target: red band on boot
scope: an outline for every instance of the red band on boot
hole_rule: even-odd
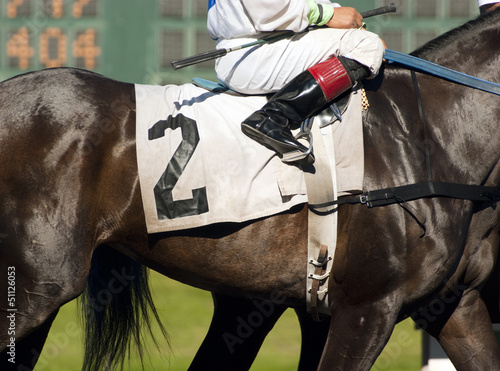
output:
[[[317,81],[323,92],[327,101],[330,101],[352,87],[352,83],[348,75],[346,70],[337,57],[331,57],[330,59],[310,67],[308,70],[314,78]]]

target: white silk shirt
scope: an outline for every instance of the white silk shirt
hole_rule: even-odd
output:
[[[216,60],[215,70],[219,80],[232,89],[247,94],[267,94],[277,91],[303,71],[333,56],[344,56],[355,60],[368,67],[374,77],[378,72],[383,59],[384,46],[377,35],[362,29],[344,29],[323,28],[298,34],[293,37],[231,52]],[[229,48],[255,41],[265,32],[280,30],[304,31],[311,23],[308,17],[310,10],[307,0],[210,0],[207,24],[208,31],[212,38],[217,39],[217,48]],[[325,0],[313,0],[319,4],[337,5]]]

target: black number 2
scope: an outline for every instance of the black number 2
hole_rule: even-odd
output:
[[[206,187],[197,188],[192,190],[192,198],[183,200],[174,201],[172,192],[181,175],[185,169],[193,154],[200,140],[196,122],[195,121],[180,114],[174,117],[170,116],[165,120],[161,120],[156,123],[149,129],[148,136],[148,140],[153,140],[163,137],[167,129],[175,130],[180,127],[182,135],[182,140],[169,162],[165,171],[160,178],[154,189],[155,200],[159,219],[171,219],[203,214],[209,211],[206,191]]]

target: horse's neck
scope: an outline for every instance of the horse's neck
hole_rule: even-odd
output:
[[[500,112],[499,96],[451,83],[439,78],[416,74],[421,96],[421,104],[424,114],[420,116],[416,89],[408,70],[388,68],[384,72],[383,82],[375,97],[372,110],[365,123],[366,153],[366,187],[389,186],[429,180],[428,166],[433,180],[472,184],[482,184],[491,176],[500,156],[500,131],[495,129]],[[498,76],[499,65],[486,68],[490,74]],[[490,178],[490,182],[498,182]]]
[[[438,64],[481,78],[492,81],[500,82],[500,70],[499,66],[500,50],[500,8],[498,10],[486,16],[472,21],[437,38],[421,48],[414,53],[415,55]]]
[[[412,132],[420,142],[424,137],[421,148],[430,156],[430,165],[434,176],[446,178],[438,180],[474,183],[486,181],[500,154],[500,136],[496,127],[500,112],[499,97],[493,94],[481,92],[436,78],[417,74],[422,99],[423,117],[417,111],[415,91],[407,94],[413,96],[407,104],[414,108],[400,123],[402,127],[401,132],[411,126],[420,126],[419,132]],[[476,20],[437,39],[416,52],[415,55],[450,68],[491,81],[500,82],[500,10],[493,16],[489,16],[482,21]],[[401,76],[401,71],[389,71],[387,78],[393,78],[408,85],[409,75]],[[424,123],[426,127],[425,138],[423,134]]]

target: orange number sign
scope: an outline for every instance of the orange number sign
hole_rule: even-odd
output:
[[[31,20],[33,3],[29,0],[6,0],[6,15],[10,18],[23,17],[31,13],[26,19],[25,26],[14,29],[9,35],[6,47],[6,53],[9,59],[10,66],[22,69],[34,68],[33,62],[34,56],[38,53],[39,63],[46,68],[59,67],[68,63],[68,47],[72,47],[72,55],[79,65],[88,69],[95,69],[102,49],[97,45],[97,31],[92,28],[87,28],[81,31],[64,30],[59,27],[48,27],[44,29]],[[95,13],[96,0],[72,0],[72,18],[80,18],[84,15],[90,15]],[[54,18],[64,18],[64,10],[68,0],[48,0],[45,15]],[[33,39],[39,36],[39,45],[36,51]],[[73,37],[75,31],[73,42],[69,45],[68,36]],[[93,7],[86,10],[88,6]]]

